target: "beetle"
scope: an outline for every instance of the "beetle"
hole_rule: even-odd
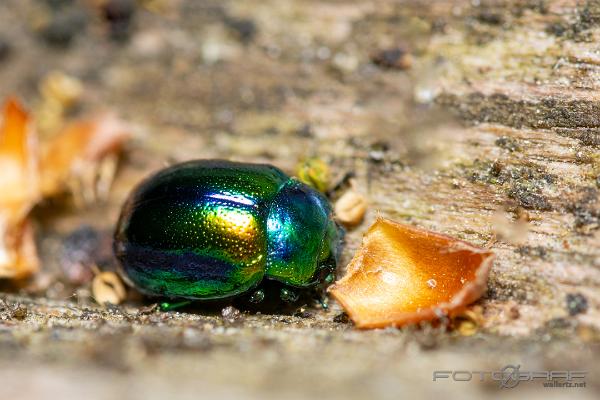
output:
[[[264,297],[263,287],[270,282],[279,282],[281,301],[294,302],[301,290],[325,286],[333,281],[343,232],[333,217],[331,204],[322,194],[271,165],[244,163],[221,160],[195,160],[168,167],[147,178],[135,188],[124,203],[115,231],[113,248],[120,265],[120,271],[125,281],[147,295],[205,301],[228,299],[246,295],[251,302],[260,302]]]

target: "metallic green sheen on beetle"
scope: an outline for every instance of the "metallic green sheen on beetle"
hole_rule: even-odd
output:
[[[314,189],[288,176],[277,168],[269,165],[242,163],[219,160],[199,160],[176,165],[160,171],[143,182],[133,191],[124,205],[115,232],[114,251],[121,265],[121,272],[125,279],[146,294],[175,298],[180,297],[199,300],[225,299],[254,292],[265,280],[278,281],[286,288],[309,288],[332,280],[340,241],[340,229],[333,219],[331,206],[326,198]]]

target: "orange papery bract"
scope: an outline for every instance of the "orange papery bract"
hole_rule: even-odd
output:
[[[30,211],[40,198],[39,181],[37,137],[33,129],[29,116],[15,99],[9,98],[4,105],[2,124],[0,128],[0,187],[2,191],[0,195],[0,277],[17,278],[22,278],[30,275],[38,270],[39,263],[33,239],[33,233],[29,223],[26,219]]]
[[[329,291],[343,307],[358,328],[378,328],[390,326],[399,326],[437,319],[444,315],[455,315],[480,297],[486,289],[488,277],[494,256],[492,252],[448,236],[428,231],[382,218],[378,218],[365,235],[361,247],[348,266],[347,275],[330,287]]]

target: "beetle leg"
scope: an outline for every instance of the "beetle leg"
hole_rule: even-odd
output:
[[[294,291],[287,288],[282,288],[280,292],[280,296],[281,300],[285,302],[292,303],[298,300],[299,296],[297,292]]]
[[[324,310],[328,310],[329,306],[328,302],[329,300],[327,296],[325,294],[317,292],[316,295],[315,299],[319,304],[322,308]]]
[[[191,300],[186,300],[175,303],[166,302],[160,303],[159,307],[161,311],[170,311],[175,310],[179,308],[181,308],[190,304],[194,301]]]
[[[250,297],[248,301],[255,304],[260,303],[264,300],[265,296],[265,294],[263,290],[261,289],[257,290],[256,290]]]

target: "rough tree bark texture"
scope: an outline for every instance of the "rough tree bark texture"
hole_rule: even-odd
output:
[[[553,389],[554,395],[593,397],[600,384],[596,360],[600,354],[600,146],[600,3],[593,1],[288,1],[234,1],[155,2],[166,7],[140,11],[129,43],[111,44],[94,14],[88,15],[88,30],[79,34],[68,49],[56,51],[43,44],[35,32],[36,21],[53,13],[40,2],[10,0],[0,4],[0,32],[14,47],[10,57],[0,64],[0,94],[18,93],[35,109],[38,80],[51,69],[59,69],[81,78],[86,88],[82,111],[108,105],[136,124],[136,138],[130,145],[108,202],[81,211],[45,205],[37,211],[46,285],[38,293],[6,287],[0,298],[0,392],[3,398],[28,398],[59,391],[67,398],[166,398],[169,392],[185,398],[220,395],[266,398],[321,396],[348,398],[451,394],[473,399],[496,394],[496,382],[431,382],[433,369],[498,369],[507,364],[520,364],[522,369],[573,369],[589,371],[586,389]],[[234,321],[223,320],[217,310],[194,309],[179,313],[150,312],[139,299],[108,311],[95,305],[86,290],[62,285],[55,254],[66,234],[84,223],[109,231],[127,192],[139,178],[169,162],[193,158],[216,157],[272,163],[292,173],[297,162],[308,155],[326,160],[336,177],[352,172],[371,202],[366,222],[349,233],[343,261],[348,262],[377,213],[493,248],[497,255],[487,294],[473,309],[483,317],[475,337],[437,327],[359,332],[336,316],[341,310],[334,303],[328,312],[313,305],[294,315],[245,315]],[[396,54],[379,52],[400,47],[413,55],[409,70],[395,68]],[[535,383],[513,389],[519,396],[548,397],[548,390]]]

